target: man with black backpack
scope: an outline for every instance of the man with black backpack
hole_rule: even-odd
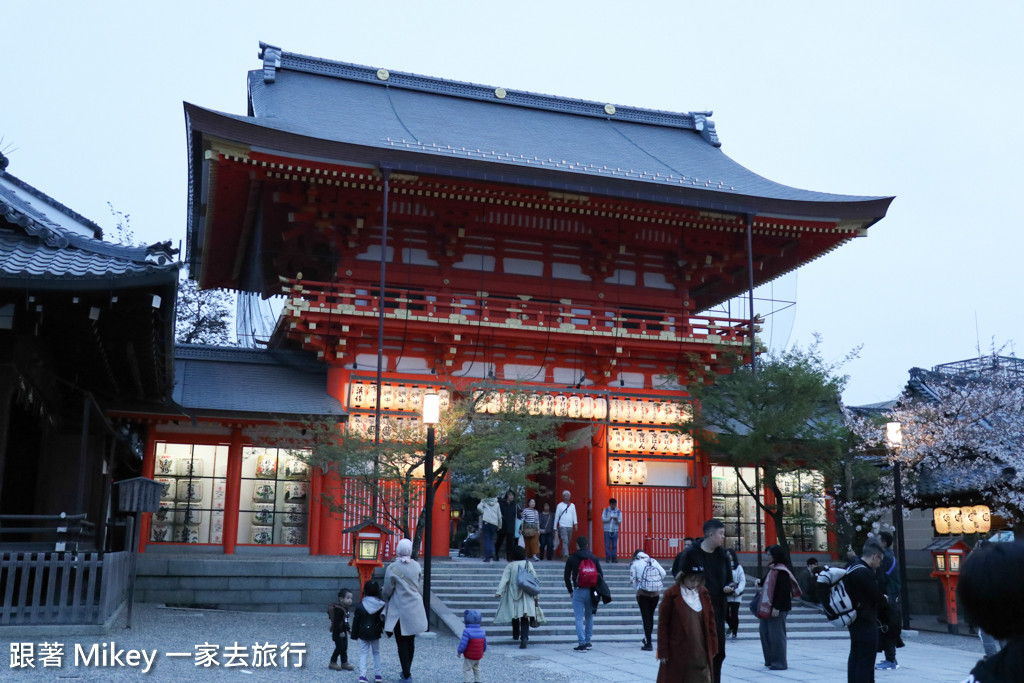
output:
[[[564,571],[564,580],[572,600],[578,644],[574,651],[585,652],[592,648],[591,641],[593,626],[594,608],[592,602],[592,594],[603,574],[599,561],[592,555],[587,536],[580,536],[576,539],[577,551],[568,558]]]
[[[875,541],[868,541],[864,546],[860,557],[853,560],[849,566],[843,580],[847,592],[856,608],[856,619],[849,625],[850,641],[850,650],[847,669],[848,683],[874,683],[874,664],[878,641],[878,632],[877,623],[880,609],[886,604],[886,597],[879,588],[875,573],[884,559],[884,550]],[[862,565],[871,571],[858,569]]]

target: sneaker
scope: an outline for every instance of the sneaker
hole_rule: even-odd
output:
[[[588,643],[585,644],[585,649],[589,651],[590,650],[592,649],[592,644],[588,642]]]
[[[894,670],[899,668],[898,662],[883,661],[878,663],[875,667],[876,670]]]
[[[588,647],[584,644],[581,644],[572,649],[575,651],[582,652],[583,652],[587,651]]]
[[[653,645],[650,643],[645,643],[644,645],[643,643],[641,650],[644,651],[653,651]]]
[[[350,671],[354,670],[354,666],[350,663],[348,662],[344,662],[340,665],[342,670]]]
[[[360,676],[358,679],[358,683],[369,683],[367,678],[364,676]]]
[[[328,668],[331,670],[342,670],[342,666],[335,662],[330,662]]]
[[[383,679],[381,675],[377,674],[379,675],[375,675],[374,680],[375,683],[383,683]]]

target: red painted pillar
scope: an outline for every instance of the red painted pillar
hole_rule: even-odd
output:
[[[237,542],[241,480],[242,454],[242,432],[240,427],[233,427],[229,446],[226,476],[226,490],[225,497],[223,546],[225,554],[234,554]]]
[[[154,477],[155,465],[155,445],[156,441],[152,427],[147,432],[147,439],[144,454],[142,469],[142,476],[152,479]],[[143,513],[139,519],[140,530],[139,531],[139,543],[138,552],[144,553],[151,533],[152,513]]]
[[[341,500],[342,488],[345,483],[333,472],[329,472],[320,477],[321,484],[320,493],[319,516],[320,520],[319,529],[319,555],[340,555],[342,551],[342,521],[340,514],[332,512],[328,503],[321,500],[325,497],[336,504],[340,504]]]
[[[430,532],[430,557],[448,557],[448,548],[451,538],[451,517],[448,512],[451,508],[451,487],[446,476],[434,495],[434,510],[430,518],[432,526]]]
[[[594,432],[590,447],[590,475],[592,483],[592,492],[591,501],[593,518],[590,531],[592,551],[599,559],[607,556],[604,541],[602,514],[611,496],[608,480],[606,425],[600,425]]]

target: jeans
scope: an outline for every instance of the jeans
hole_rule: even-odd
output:
[[[541,533],[539,536],[539,557],[543,560],[549,560],[553,559],[553,534],[550,532],[546,533]]]
[[[788,669],[787,653],[786,619],[789,611],[780,611],[779,616],[766,619],[759,619],[759,631],[763,656],[765,664],[776,669]]]
[[[848,673],[848,683],[874,683],[874,666],[878,640],[878,630],[873,617],[869,619],[859,617],[849,626],[850,640],[850,650],[847,669]]]
[[[617,549],[619,533],[618,531],[610,532],[605,530],[604,534],[605,552],[606,559],[612,561],[617,560]]]
[[[483,522],[483,556],[485,560],[495,559],[495,539],[497,531],[497,526],[486,522]]]
[[[360,653],[359,674],[362,678],[366,676],[366,671],[368,654],[372,651],[375,675],[381,675],[383,672],[380,659],[380,639],[374,640],[360,640]]]
[[[593,630],[593,609],[591,599],[591,589],[587,588],[575,588],[572,593],[572,602],[575,620],[575,625],[579,646],[590,643]]]
[[[640,609],[646,644],[651,644],[654,619],[654,615],[660,598],[658,594],[652,594],[638,592],[636,596],[636,600]]]

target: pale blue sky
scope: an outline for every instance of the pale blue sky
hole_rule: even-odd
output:
[[[776,326],[775,337],[806,344],[820,331],[830,360],[862,344],[861,356],[845,369],[852,376],[845,398],[855,404],[887,400],[902,389],[908,369],[972,357],[979,343],[1024,341],[1020,296],[1021,219],[1013,208],[1023,182],[1024,136],[1019,119],[1024,89],[1024,3],[874,2],[648,2],[564,1],[386,3],[181,1],[150,9],[147,2],[4,2],[4,61],[0,83],[0,148],[12,158],[9,171],[110,230],[114,223],[106,202],[127,213],[140,240],[184,240],[187,163],[182,101],[242,115],[246,108],[245,73],[257,67],[258,40],[302,54],[516,89],[674,111],[711,110],[725,152],[762,176],[797,187],[846,194],[897,195],[888,216],[865,237],[812,263],[778,287],[799,300],[792,323]]]

